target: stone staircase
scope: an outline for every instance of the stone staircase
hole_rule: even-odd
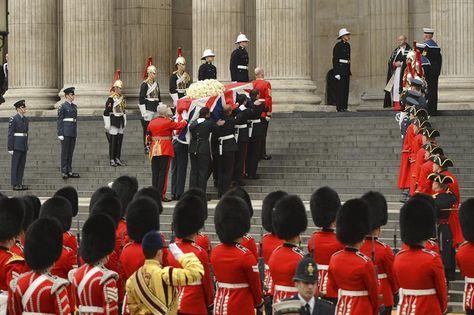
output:
[[[278,189],[297,194],[307,203],[312,192],[320,186],[329,185],[338,191],[342,200],[358,197],[370,189],[382,192],[389,202],[389,222],[383,231],[381,239],[393,247],[396,235],[396,246],[400,249],[398,218],[400,193],[396,188],[401,144],[398,127],[391,112],[376,112],[338,113],[295,113],[291,114],[277,113],[271,123],[268,139],[267,152],[273,156],[273,160],[261,162],[259,169],[260,180],[247,181],[246,188],[255,204],[255,212],[250,233],[258,240],[262,233],[260,221],[261,201],[267,193]],[[28,154],[24,183],[30,186],[31,190],[27,192],[45,198],[52,195],[57,189],[67,184],[76,187],[80,193],[81,203],[78,224],[80,228],[88,213],[88,199],[94,190],[123,174],[136,176],[141,186],[151,185],[150,164],[147,157],[143,154],[140,123],[137,116],[130,116],[124,142],[123,157],[130,164],[126,167],[111,168],[108,164],[108,148],[101,117],[80,117],[79,132],[73,164],[74,171],[82,174],[80,179],[64,181],[60,177],[59,164],[60,146],[56,136],[55,119],[44,117],[32,117],[30,125],[30,150]],[[474,137],[473,112],[446,112],[441,116],[432,118],[433,125],[440,130],[441,136],[439,143],[455,164],[453,170],[460,182],[462,199],[474,196],[474,168],[472,164],[474,149],[471,144]],[[23,193],[12,192],[9,184],[10,157],[5,149],[0,151],[0,191],[9,195],[19,195]],[[450,302],[455,310],[460,310],[462,298],[463,281],[456,281],[450,289]],[[214,243],[218,241],[213,226],[214,199],[210,205],[209,217],[204,229]],[[161,218],[161,229],[166,232],[170,230],[170,226],[173,203],[165,205],[165,210]],[[0,119],[0,132],[6,139],[7,119]],[[310,224],[304,238],[304,247],[308,235],[315,230],[310,219]],[[214,197],[216,192],[210,180],[209,191]]]

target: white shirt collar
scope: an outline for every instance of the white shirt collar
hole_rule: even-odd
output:
[[[313,312],[315,305],[315,297],[313,296],[308,303],[300,294],[298,294],[298,298],[305,304],[302,306],[306,306],[304,305],[309,304],[311,313]]]

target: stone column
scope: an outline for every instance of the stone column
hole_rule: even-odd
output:
[[[431,18],[432,26],[435,30],[434,39],[441,48],[442,58],[443,56],[442,70],[439,82],[439,108],[446,109],[455,109],[472,109],[474,100],[474,64],[472,56],[474,49],[474,2],[469,0],[433,0],[431,3]]]
[[[193,28],[193,77],[197,80],[198,69],[202,61],[200,60],[204,49],[209,48],[213,50],[216,55],[214,64],[217,68],[217,79],[222,82],[230,82],[230,76],[229,63],[231,54],[236,46],[234,43],[239,33],[245,31],[245,0],[193,0],[193,14],[192,18]],[[250,38],[250,45],[254,45],[255,38]]]
[[[102,109],[110,88],[114,73],[114,52],[113,11],[113,0],[63,0],[63,34],[62,44],[63,62],[63,87],[58,94],[63,97],[62,89],[71,86],[76,86],[76,102],[80,108],[95,109]]]
[[[257,59],[256,65],[264,68],[266,77],[272,84],[274,105],[282,104],[287,105],[293,103],[297,99],[299,104],[314,105],[321,102],[321,98],[315,94],[316,87],[311,78],[311,54],[312,48],[310,44],[310,24],[311,0],[256,0],[256,21],[257,47],[256,51]]]
[[[12,104],[20,99],[25,99],[30,110],[39,110],[52,109],[57,99],[58,84],[57,79],[58,63],[57,40],[57,28],[58,24],[57,11],[57,0],[44,0],[32,2],[27,0],[9,0],[9,7],[9,88],[5,96],[7,103],[1,106],[1,110],[12,110]]]

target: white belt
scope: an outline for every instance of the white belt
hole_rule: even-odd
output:
[[[317,264],[317,269],[320,270],[328,270],[329,265],[325,265]]]
[[[198,280],[190,284],[187,285],[191,286],[197,286],[202,285],[202,284],[201,280]]]
[[[176,89],[177,92],[180,93],[184,94],[186,91],[186,89]]]
[[[250,123],[249,132],[249,138],[251,138],[253,133],[253,125],[257,123],[261,123],[261,120],[259,119],[255,119],[253,120],[249,120],[248,122]]]
[[[244,129],[249,127],[248,126],[247,124],[243,124],[239,125],[236,125],[234,126],[236,130],[235,131],[235,138],[236,142],[238,142],[240,131],[240,129]]]
[[[246,69],[244,70],[248,69],[248,66],[242,65],[237,65],[237,69]]]
[[[400,293],[401,295],[410,296],[421,296],[432,295],[436,294],[436,290],[434,288],[428,289],[406,289],[400,288]]]
[[[350,63],[350,61],[345,59],[339,59],[339,63],[345,63],[346,64]]]
[[[232,289],[237,289],[250,287],[248,283],[227,283],[219,282],[217,283],[219,288]]]
[[[250,123],[254,124],[257,123],[261,123],[261,120],[259,119],[253,119],[255,120],[250,120]]]
[[[265,99],[260,99],[262,98],[258,99],[258,101],[263,102],[265,102]]]
[[[74,118],[64,118],[63,121],[68,122],[76,122],[76,119]]]
[[[21,137],[27,137],[28,136],[27,133],[14,133],[14,136]]]
[[[465,283],[474,284],[474,278],[466,277],[464,278],[465,282]]]
[[[78,311],[81,313],[103,313],[104,311],[103,307],[89,306],[79,306]]]
[[[275,285],[275,291],[292,292],[298,292],[298,289],[295,287],[286,286],[280,285]]]
[[[340,289],[339,292],[339,296],[359,297],[368,296],[368,291],[365,290],[359,291],[346,290]]]
[[[380,273],[382,274],[378,274],[377,277],[379,279],[384,279],[388,277],[386,273]]]
[[[231,139],[234,139],[235,141],[235,135],[233,134],[231,135],[229,135],[221,137],[218,138],[219,144],[219,155],[222,155],[223,151],[223,141]]]
[[[249,128],[248,127],[248,125],[246,124],[242,124],[238,125],[233,126],[237,129]]]
[[[8,293],[0,290],[0,313],[1,315],[5,315],[7,314],[8,298]]]
[[[159,99],[157,98],[145,98],[146,100],[151,101],[159,101]]]

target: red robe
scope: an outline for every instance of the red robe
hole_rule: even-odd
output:
[[[378,307],[378,292],[377,279],[374,265],[368,257],[359,251],[353,248],[346,247],[346,248],[334,254],[330,260],[328,273],[329,279],[335,290],[339,290],[339,299],[336,306],[336,310],[335,314],[345,315],[356,314],[372,315],[379,314]]]
[[[179,313],[187,314],[204,315],[208,315],[208,307],[213,304],[213,298],[214,294],[213,285],[210,273],[209,262],[207,251],[192,241],[184,239],[185,240],[178,240],[176,243],[183,253],[194,253],[203,265],[204,269],[204,274],[202,279],[197,283],[186,286],[180,287],[178,289],[179,305],[178,309]],[[178,268],[182,268],[179,262],[171,255],[168,257],[170,266]]]
[[[398,181],[398,189],[409,189],[409,170],[410,166],[409,159],[409,155],[412,141],[415,135],[414,136],[413,124],[411,123],[407,128],[404,140],[401,157],[400,161],[400,165]]]
[[[399,308],[402,314],[425,315],[425,314],[436,315],[444,314],[447,309],[447,289],[444,268],[440,256],[436,253],[421,247],[413,247],[400,251],[396,256],[394,262],[394,272],[400,288],[400,297]],[[424,292],[424,295],[414,292],[406,292],[406,290],[431,290],[432,292]]]
[[[456,261],[462,274],[465,278],[465,284],[463,304],[464,310],[474,310],[474,248],[474,244],[469,242],[465,242],[461,244],[456,255]]]
[[[66,288],[69,284],[67,280],[55,277],[49,274],[43,274],[35,272],[29,272],[14,280],[11,285],[13,294],[10,297],[8,308],[8,315],[19,315],[27,312],[34,313],[65,315],[69,315],[71,312]],[[21,299],[28,294],[27,302],[23,304]]]
[[[308,252],[313,256],[318,268],[318,277],[319,281],[318,283],[319,295],[331,298],[338,298],[338,293],[329,282],[328,275],[328,269],[330,260],[332,255],[345,247],[336,239],[336,235],[334,229],[324,229],[321,231],[314,232],[308,242]]]
[[[379,299],[385,307],[394,305],[394,300],[393,295],[398,291],[398,287],[394,277],[393,268],[394,255],[391,247],[375,238],[373,245],[372,242],[372,238],[368,237],[364,242],[360,249],[360,251],[368,257],[372,259],[373,246],[375,251],[374,255],[379,287],[379,297],[383,295],[383,300]],[[378,306],[382,306],[381,302]]]
[[[410,196],[414,195],[416,188],[416,181],[418,176],[417,173],[417,154],[420,149],[422,146],[422,136],[423,135],[419,134],[414,137],[411,145],[410,154]]]
[[[25,262],[23,257],[20,256],[13,253],[4,247],[0,247],[0,290],[7,291],[10,283],[12,279],[16,278],[27,270],[27,266]]]
[[[248,249],[255,257],[258,261],[258,253],[256,243],[254,238],[248,234],[245,234],[241,242],[241,245]]]
[[[253,81],[253,87],[258,90],[259,90],[259,99],[263,102],[265,102],[265,104],[268,110],[267,111],[262,113],[261,117],[271,116],[272,112],[272,104],[271,87],[272,89],[270,82],[267,81],[262,79],[257,79]]]
[[[297,245],[291,244],[285,242],[285,243],[274,250],[269,260],[268,264],[273,282],[272,292],[274,297],[273,303],[277,303],[284,299],[292,297],[298,292],[294,285],[293,278],[298,264],[305,254]]]
[[[433,171],[433,166],[434,162],[430,160],[426,161],[422,164],[418,178],[418,181],[417,192],[432,195],[432,181],[428,179],[428,177]]]
[[[262,291],[259,273],[258,272],[257,260],[249,250],[237,243],[233,245],[220,244],[214,247],[211,256],[211,261],[216,279],[218,282],[218,286],[214,301],[214,315],[221,315],[226,314],[255,315],[255,307],[261,307],[263,302],[262,297]]]

